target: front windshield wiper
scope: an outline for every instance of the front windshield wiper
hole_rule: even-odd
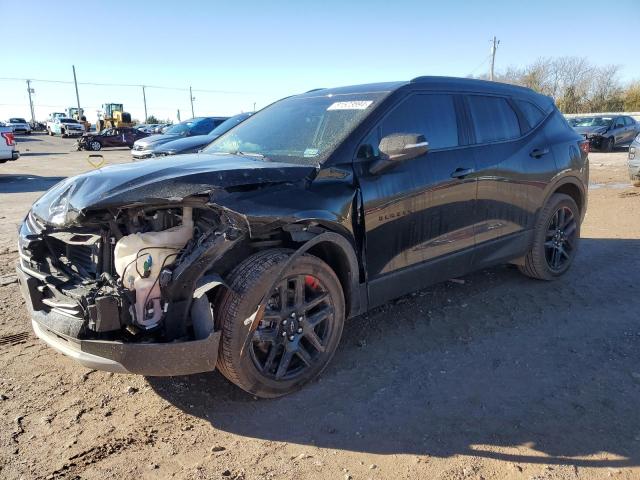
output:
[[[230,155],[235,155],[249,157],[257,158],[269,161],[271,160],[263,154],[252,152],[245,152],[238,150],[234,151],[216,151],[210,152],[215,154]]]

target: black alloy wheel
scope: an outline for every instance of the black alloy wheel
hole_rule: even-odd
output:
[[[263,375],[276,380],[290,380],[300,376],[316,362],[327,350],[327,344],[335,325],[335,312],[332,300],[325,287],[317,277],[310,275],[297,275],[282,280],[271,293],[266,305],[259,324],[252,337],[251,357],[256,367]]]
[[[272,249],[256,253],[247,258],[232,271],[228,279],[229,288],[221,290],[214,300],[214,315],[217,326],[222,332],[217,367],[223,375],[245,391],[262,398],[272,398],[291,393],[319,375],[329,363],[339,344],[345,317],[345,301],[341,283],[334,271],[319,258],[309,254],[303,254],[291,259],[292,250]]]
[[[545,258],[550,269],[555,272],[561,272],[572,257],[574,252],[577,233],[577,221],[571,209],[566,206],[562,206],[554,214],[549,223],[546,234],[546,240],[544,245],[545,251]]]

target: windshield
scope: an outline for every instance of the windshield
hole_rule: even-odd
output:
[[[191,129],[197,122],[193,121],[187,121],[172,126],[167,129],[164,133],[169,134],[181,134],[189,132]]]
[[[210,153],[246,154],[260,156],[272,161],[312,165],[323,163],[341,141],[364,119],[385,96],[388,92],[333,94],[318,96],[297,96],[284,99],[255,114],[232,130],[212,142],[203,152]]]
[[[576,119],[575,126],[583,127],[596,126],[608,126],[611,124],[612,118],[608,117],[585,117]]]
[[[75,120],[71,119],[60,119],[61,124],[62,123],[69,124],[76,124],[79,123]]]
[[[21,118],[12,118],[8,121],[11,123],[26,123],[25,119]]]
[[[244,114],[240,114],[232,117],[226,120],[211,131],[208,135],[211,136],[219,136],[225,133],[238,124],[243,121],[251,115],[249,112]]]

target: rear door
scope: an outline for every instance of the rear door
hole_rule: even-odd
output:
[[[512,256],[526,244],[526,231],[533,228],[538,205],[538,198],[543,189],[538,187],[556,170],[552,151],[544,134],[528,122],[522,110],[527,109],[532,123],[540,123],[545,115],[531,102],[524,102],[519,109],[509,97],[468,94],[465,98],[472,127],[473,151],[477,168],[478,193],[477,198],[478,220],[476,231],[477,253],[473,258],[474,268],[492,264]]]
[[[626,116],[624,119],[626,124],[627,134],[625,142],[630,144],[634,139],[638,132],[638,128],[637,127],[636,122],[632,117]]]
[[[626,143],[627,134],[627,130],[625,122],[623,117],[615,117],[613,120],[613,126],[611,134],[615,139],[615,146]]]
[[[366,233],[366,258],[371,300],[375,305],[451,275],[463,274],[469,269],[474,236],[476,185],[472,174],[475,168],[473,157],[462,145],[464,136],[459,118],[460,103],[453,94],[413,93],[398,102],[370,133],[360,146],[355,166],[362,195]],[[377,147],[382,137],[398,133],[416,133],[424,135],[430,146],[428,154],[401,163],[377,175],[369,173],[369,166],[379,158]]]

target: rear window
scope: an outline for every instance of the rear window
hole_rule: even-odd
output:
[[[517,115],[511,107],[506,99],[498,97],[477,96],[473,95],[468,97],[468,103],[474,126],[476,139],[476,143],[485,143],[508,140],[516,138],[520,136],[520,127]]]
[[[533,129],[543,120],[545,116],[543,112],[536,106],[532,103],[527,101],[521,100],[514,100],[517,106],[526,120],[528,124],[529,129]]]
[[[21,118],[11,118],[10,121],[10,123],[26,123],[25,119]]]

